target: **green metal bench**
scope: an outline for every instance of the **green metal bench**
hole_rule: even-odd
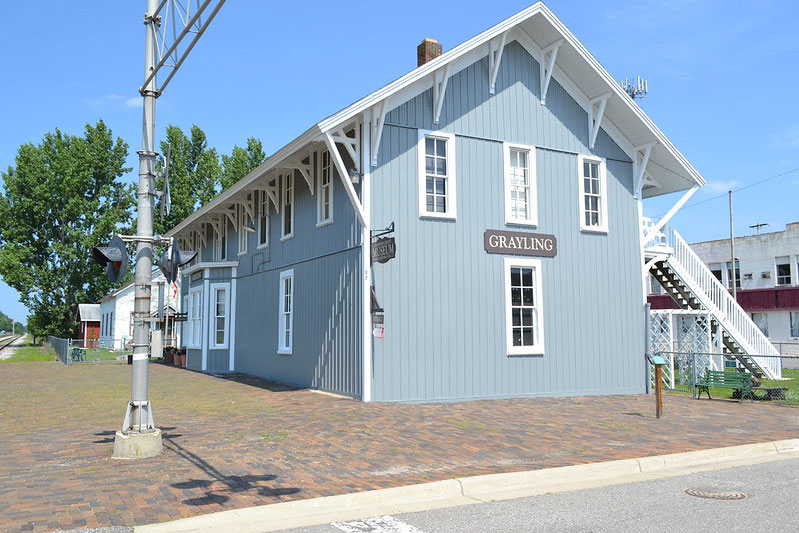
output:
[[[713,371],[708,369],[705,374],[697,380],[696,385],[698,394],[696,399],[700,398],[703,392],[707,393],[709,399],[712,399],[709,390],[711,387],[720,388],[728,388],[740,392],[740,401],[748,397],[752,401],[754,401],[753,387],[752,382],[752,374],[744,372],[739,372]]]

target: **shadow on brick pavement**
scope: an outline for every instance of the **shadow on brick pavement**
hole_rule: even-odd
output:
[[[215,377],[157,364],[151,365],[150,395],[157,424],[163,430],[164,454],[151,460],[127,462],[110,459],[115,429],[120,425],[129,391],[129,367],[122,365],[63,366],[58,362],[0,364],[0,434],[4,435],[0,452],[0,529],[35,531],[148,524],[217,511],[465,476],[542,468],[792,438],[799,432],[799,410],[790,407],[666,396],[664,419],[653,418],[654,399],[646,396],[611,396],[494,400],[438,404],[369,404],[274,384],[245,376]]]

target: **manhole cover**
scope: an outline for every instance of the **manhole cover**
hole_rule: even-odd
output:
[[[691,496],[708,499],[719,500],[737,500],[746,498],[746,494],[739,491],[729,491],[709,489],[687,489],[683,492]]]

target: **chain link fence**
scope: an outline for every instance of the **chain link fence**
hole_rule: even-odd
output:
[[[132,354],[132,345],[131,340],[126,338],[120,339],[105,338],[101,339],[67,339],[49,336],[48,341],[55,351],[61,361],[66,365],[78,363],[126,363]]]
[[[727,353],[692,352],[660,350],[653,353],[664,358],[667,362],[663,374],[663,390],[691,394],[694,398],[698,397],[697,385],[706,375],[707,371],[715,371],[753,373],[735,355]],[[752,375],[752,390],[755,401],[770,401],[790,405],[799,406],[799,354],[781,355],[751,355],[746,358],[779,359],[782,370],[782,378],[773,380],[763,375],[759,377]],[[710,394],[715,398],[725,398],[740,399],[740,389],[710,387]],[[654,366],[650,365],[651,384],[654,385]]]

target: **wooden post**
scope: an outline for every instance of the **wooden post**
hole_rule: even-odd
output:
[[[663,405],[662,404],[662,364],[656,364],[655,367],[656,394],[656,418],[661,418]]]

